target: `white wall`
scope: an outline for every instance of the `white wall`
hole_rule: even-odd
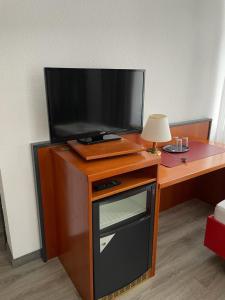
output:
[[[218,50],[221,27],[221,10],[222,0],[156,0],[93,0],[25,0],[21,1],[3,0],[0,4],[0,142],[0,165],[4,194],[4,206],[10,233],[10,245],[15,259],[40,247],[30,148],[29,143],[48,139],[48,131],[43,72],[43,66],[126,68],[146,68],[145,108],[145,117],[150,113],[167,113],[171,121],[176,121],[211,116],[215,82],[213,75],[216,71]]]

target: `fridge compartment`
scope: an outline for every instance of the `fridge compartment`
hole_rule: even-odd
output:
[[[109,203],[103,203],[99,205],[99,210],[100,230],[101,230],[113,225],[124,221],[140,214],[146,214],[147,210],[146,203],[147,196],[147,192],[146,190],[142,192],[128,197],[123,199],[122,201],[118,201]]]
[[[95,299],[103,297],[125,286],[139,277],[147,271],[151,266],[151,255],[152,233],[150,224],[151,220],[151,216],[146,216],[146,217],[126,225],[107,235],[96,237],[94,241],[94,251],[95,255],[94,264],[94,283]]]

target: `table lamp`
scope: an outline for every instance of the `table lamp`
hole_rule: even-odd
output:
[[[153,142],[153,144],[152,148],[148,149],[147,151],[153,153],[157,153],[157,142],[166,142],[171,140],[171,136],[170,129],[167,116],[162,114],[153,114],[149,116],[147,121],[142,132],[141,136],[144,140]]]

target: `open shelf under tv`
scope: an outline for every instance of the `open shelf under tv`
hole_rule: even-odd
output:
[[[98,181],[94,181],[92,184],[92,201],[98,200],[107,197],[111,196],[118,193],[123,192],[127,190],[151,183],[156,181],[156,167],[150,166],[152,167],[149,167],[122,174],[108,178],[106,178],[103,180]],[[97,191],[94,190],[94,186],[97,184],[106,183],[112,180],[116,180],[120,182],[120,184],[103,190]]]

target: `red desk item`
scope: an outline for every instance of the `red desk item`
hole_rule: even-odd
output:
[[[213,215],[208,217],[206,229],[204,245],[217,254],[225,259],[225,225],[222,223],[216,220]]]
[[[169,153],[162,151],[161,158],[161,164],[167,167],[171,168],[179,165],[184,163],[182,160],[184,157],[186,162],[189,162],[201,159],[218,154],[223,153],[225,152],[225,149],[220,147],[196,141],[190,141],[189,144],[190,149],[188,152],[184,153]]]

